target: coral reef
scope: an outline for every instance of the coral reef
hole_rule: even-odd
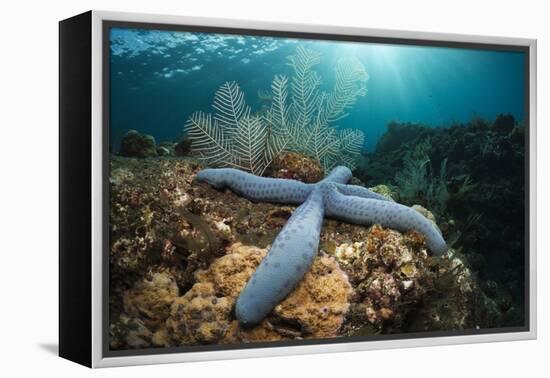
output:
[[[174,155],[176,156],[185,157],[183,156],[188,156],[191,154],[191,150],[192,142],[191,140],[187,138],[183,138],[182,140],[177,143],[174,147]]]
[[[159,271],[153,273],[149,273],[141,280],[136,281],[131,289],[124,291],[122,298],[123,304],[123,311],[118,317],[118,321],[111,323],[110,332],[111,338],[110,342],[111,348],[116,349],[127,347],[134,348],[140,348],[154,346],[168,346],[167,337],[164,332],[164,323],[169,317],[172,304],[179,294],[179,290],[174,278],[170,273]]]
[[[261,175],[269,168],[274,157],[285,151],[299,152],[315,159],[327,170],[339,164],[354,167],[365,137],[361,131],[348,129],[338,130],[330,126],[347,115],[347,110],[354,105],[358,97],[366,95],[366,83],[368,76],[362,64],[356,59],[340,59],[335,68],[335,85],[329,93],[321,89],[321,78],[314,68],[320,61],[321,57],[319,53],[299,46],[295,54],[289,57],[289,65],[293,68],[294,74],[291,79],[281,75],[275,76],[272,85],[271,105],[263,113],[253,114],[251,108],[246,104],[244,95],[236,82],[228,82],[222,85],[215,94],[213,106],[215,114],[196,112],[187,121],[185,129],[192,142],[192,149],[206,165],[217,167],[231,167]]]
[[[375,225],[367,229],[357,229],[343,237],[338,231],[340,224],[330,224],[328,232],[324,235],[321,245],[322,250],[328,249],[347,273],[354,288],[354,298],[345,328],[345,334],[351,335],[362,334],[366,330],[372,332],[402,328],[409,314],[420,302],[433,285],[434,275],[431,270],[431,259],[428,255],[424,238],[419,234],[413,231],[404,234]]]
[[[506,317],[510,315],[510,308],[500,308],[497,302],[488,297],[477,282],[471,270],[465,265],[464,261],[456,251],[450,250],[434,267],[435,276],[431,290],[422,299],[423,305],[416,308],[409,318],[409,324],[406,330],[415,332],[422,331],[493,328],[507,323]]]
[[[439,255],[447,251],[447,246],[438,228],[414,209],[389,201],[384,197],[363,187],[345,184],[351,179],[351,172],[347,167],[340,166],[333,169],[328,176],[319,183],[307,185],[293,180],[264,178],[230,168],[206,169],[197,173],[197,179],[218,188],[228,187],[251,200],[300,204],[276,239],[266,258],[260,265],[239,297],[236,306],[236,315],[241,323],[250,325],[260,322],[295,286],[307,271],[317,251],[320,230],[325,213],[329,216],[357,224],[370,224],[377,223],[403,231],[415,230],[423,234],[432,252]]]
[[[493,327],[505,324],[515,314],[513,302],[486,296],[461,254],[455,253],[437,259],[429,256],[424,236],[415,232],[400,232],[377,225],[368,228],[328,218],[321,224],[319,253],[300,282],[260,323],[251,328],[241,326],[235,315],[235,303],[240,293],[296,209],[293,205],[249,201],[230,190],[218,190],[193,179],[202,167],[190,158],[135,159],[112,156],[110,170],[111,202],[110,237],[110,283],[109,288],[110,346],[113,350],[220,343],[262,342],[295,339],[411,332],[433,328],[466,329],[476,327]],[[491,293],[502,290],[502,284],[491,284]],[[429,218],[428,210],[418,210]]]
[[[420,205],[414,204],[416,205],[411,206],[411,208],[417,211],[424,216],[429,220],[435,225],[437,226],[436,219],[433,213],[422,206]]]
[[[126,133],[121,142],[120,151],[120,156],[131,157],[136,157],[141,158],[152,157],[157,156],[157,152],[156,143],[154,137],[150,135],[146,135],[142,134],[135,130],[131,130]]]
[[[123,304],[125,313],[132,317],[142,316],[147,319],[146,325],[151,326],[157,326],[168,318],[170,307],[175,297],[179,297],[179,289],[174,278],[169,273],[163,272],[156,272],[135,284],[132,289],[125,292],[123,298]]]
[[[398,196],[397,192],[388,186],[383,184],[380,184],[373,187],[371,187],[368,189],[383,196],[387,199],[393,201],[395,201]]]
[[[131,318],[124,314],[120,314],[116,322],[112,321],[111,322],[109,333],[110,333],[110,348],[115,350],[120,349],[130,349],[145,348],[153,346],[153,333],[146,327],[141,319],[137,318]]]
[[[501,324],[508,310],[499,308],[498,303],[486,296],[477,283],[474,276],[456,251],[451,250],[442,257],[434,259],[427,254],[424,238],[414,231],[403,234],[375,225],[368,229],[360,228],[351,228],[336,221],[329,220],[321,241],[321,250],[334,255],[343,270],[347,272],[350,282],[354,288],[354,294],[346,321],[342,327],[341,334],[352,336],[357,335],[366,336],[381,333],[397,333],[436,330],[450,330],[497,327]]]
[[[156,149],[158,157],[159,156],[174,156],[175,152],[176,144],[172,142],[166,142],[166,141],[158,144]]]
[[[231,242],[230,238],[215,226],[214,221],[205,220],[188,209],[193,198],[191,192],[193,176],[198,167],[192,160],[151,159],[145,160],[123,158],[113,156],[111,160],[110,195],[111,199],[110,216],[110,255],[111,297],[121,296],[123,291],[133,286],[134,280],[152,267],[161,266],[174,272],[178,286],[183,289],[189,288],[194,281],[193,275],[196,269],[207,267],[214,258],[223,255],[225,246]]]
[[[266,172],[268,177],[292,179],[307,183],[315,183],[323,179],[324,175],[324,171],[320,164],[316,160],[299,153],[291,152],[283,152],[275,156],[268,171]]]
[[[266,250],[245,246],[237,242],[229,248],[227,255],[215,260],[208,270],[196,272],[197,283],[183,296],[174,301],[167,325],[177,344],[214,343],[227,343],[261,339],[276,340],[299,337],[335,337],[342,323],[349,305],[348,301],[351,291],[346,275],[340,270],[334,260],[327,256],[317,258],[311,269],[297,288],[281,303],[275,309],[271,317],[252,329],[240,327],[232,316],[231,311],[239,294],[254,271],[266,254]]]
[[[447,159],[442,159],[439,169],[439,174],[436,174],[430,160],[425,151],[430,148],[431,140],[427,139],[424,143],[419,144],[413,149],[407,152],[403,158],[403,169],[395,174],[394,180],[399,190],[399,196],[400,200],[406,203],[411,203],[422,202],[435,211],[441,214],[445,212],[450,195],[447,186],[448,181],[447,174]],[[463,176],[462,189],[464,191],[472,189],[469,180],[469,176]]]
[[[382,182],[395,185],[400,200],[410,205],[416,203],[430,209],[437,216],[438,224],[445,234],[450,235],[454,248],[460,247],[465,260],[481,282],[480,286],[500,299],[508,314],[503,317],[503,324],[515,325],[523,324],[522,317],[524,302],[524,198],[525,128],[510,115],[498,115],[493,123],[476,117],[467,123],[434,128],[421,125],[392,123],[380,140],[374,153],[367,154],[368,163],[355,172],[363,182],[375,184]],[[403,180],[395,172],[400,172]]]
[[[259,341],[274,341],[293,338],[336,337],[342,325],[348,308],[352,290],[346,275],[333,258],[326,256],[316,258],[311,269],[293,292],[275,308],[272,315],[254,328],[241,328],[231,313],[239,293],[266,254],[266,250],[235,243],[229,247],[226,255],[215,260],[207,270],[199,270],[195,273],[196,283],[182,296],[178,296],[178,289],[173,278],[168,273],[155,273],[148,279],[136,282],[135,286],[124,293],[124,311],[111,328],[111,345],[136,348],[154,346],[186,345]]]

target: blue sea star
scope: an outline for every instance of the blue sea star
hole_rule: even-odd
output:
[[[394,202],[361,186],[347,185],[352,175],[348,168],[340,166],[333,169],[327,177],[315,184],[307,184],[294,180],[261,177],[232,168],[206,169],[198,172],[197,179],[206,182],[216,188],[228,187],[238,194],[252,201],[294,204],[300,204],[276,238],[267,254],[240,294],[236,304],[235,314],[240,323],[245,326],[259,323],[282,300],[291,292],[310,267],[317,252],[322,222],[325,216],[357,224],[377,224],[401,231],[414,230],[423,234],[432,253],[440,255],[447,251],[447,246],[437,226],[414,209]]]

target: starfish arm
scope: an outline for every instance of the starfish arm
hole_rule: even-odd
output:
[[[297,208],[289,220],[275,240],[268,253],[250,279],[237,300],[235,313],[237,318],[242,325],[255,325],[271,312],[273,308],[291,292],[309,269],[317,252],[319,241],[320,230],[324,215],[323,198],[320,191],[315,189],[303,204]]]
[[[343,184],[347,183],[351,178],[352,177],[352,173],[350,169],[344,166],[338,166],[334,168],[333,168],[329,174],[321,181],[321,183],[326,182],[333,182]]]
[[[197,180],[206,182],[212,186],[218,188],[228,187],[235,192],[244,197],[252,201],[259,202],[267,202],[297,204],[303,203],[313,188],[313,185],[300,182],[295,180],[268,178],[258,176],[232,168],[220,168],[216,169],[204,169],[197,173]]]
[[[435,255],[440,255],[447,251],[448,247],[437,227],[429,220],[412,208],[396,203],[388,201],[382,201],[354,196],[345,196],[338,191],[334,185],[330,190],[325,190],[324,195],[326,211],[327,215],[347,222],[358,224],[377,224],[404,232],[414,230],[424,235],[426,239],[428,246]]]
[[[391,201],[391,200],[367,188],[361,186],[353,185],[336,184],[336,188],[337,188],[339,192],[345,195],[357,196],[358,197],[367,198],[384,201]]]

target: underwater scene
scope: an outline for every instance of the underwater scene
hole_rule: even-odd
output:
[[[145,350],[151,348],[240,346],[251,343],[276,346],[328,340],[363,341],[398,335],[403,337],[452,335],[513,330],[526,325],[525,225],[526,56],[522,50],[343,41],[191,31],[174,31],[117,27],[109,29],[108,105],[109,159],[108,343],[111,351]]]

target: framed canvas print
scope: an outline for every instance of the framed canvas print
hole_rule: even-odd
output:
[[[91,11],[60,22],[60,356],[91,367],[111,366],[526,339],[536,337],[536,247],[535,243],[536,195],[536,40],[442,34]]]

